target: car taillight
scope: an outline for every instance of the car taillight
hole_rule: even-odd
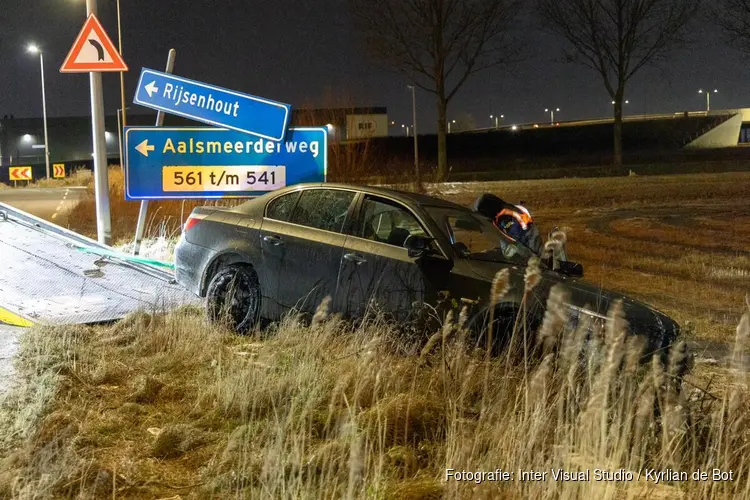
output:
[[[200,218],[190,216],[184,224],[183,227],[183,232],[187,231],[199,223],[202,219]]]

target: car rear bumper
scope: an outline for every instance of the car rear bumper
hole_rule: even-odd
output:
[[[207,249],[191,243],[181,236],[175,248],[175,280],[184,287],[196,295],[201,296],[202,256]]]

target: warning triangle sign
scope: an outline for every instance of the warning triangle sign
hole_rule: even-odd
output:
[[[94,14],[90,14],[60,69],[64,73],[101,72],[114,72],[127,71],[128,68],[118,51],[104,30],[101,24]]]

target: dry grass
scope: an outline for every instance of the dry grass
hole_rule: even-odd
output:
[[[2,404],[2,453],[7,457],[0,465],[0,496],[19,498],[343,498],[750,498],[750,467],[745,451],[750,442],[750,400],[743,357],[750,335],[750,311],[746,312],[736,332],[734,367],[718,400],[673,378],[682,355],[675,349],[666,368],[660,363],[639,364],[640,345],[629,338],[616,306],[603,338],[584,342],[586,330],[569,328],[559,292],[554,292],[539,338],[544,356],[488,358],[483,351],[466,350],[465,314],[447,316],[443,328],[422,345],[404,345],[389,325],[375,321],[355,329],[328,313],[324,302],[308,327],[291,317],[265,336],[238,337],[205,322],[200,311],[185,310],[166,315],[138,313],[110,327],[35,328],[24,338],[18,365],[27,383]],[[655,483],[644,476],[649,469],[693,472],[697,470],[733,472],[733,481],[688,481]],[[446,470],[491,472],[499,468],[514,473],[512,481],[446,481]],[[554,481],[551,470],[590,471],[590,482]],[[594,481],[595,469],[634,475],[633,481]],[[545,481],[519,481],[518,469],[548,472]],[[504,294],[500,275],[495,295]],[[533,287],[533,273],[529,273],[526,287]]]
[[[212,205],[223,206],[233,206],[245,200],[228,199],[226,200],[195,200],[150,202],[145,234],[151,237],[173,238],[177,236],[182,225],[195,207]],[[111,223],[113,240],[117,246],[133,242],[141,202],[125,201],[125,191],[124,176],[122,171],[119,167],[109,168],[110,200]],[[90,196],[84,199],[68,213],[68,225],[70,229],[90,237],[96,238],[96,217],[93,184],[89,182],[88,187]]]
[[[750,173],[659,176],[436,184],[427,188],[435,194],[469,206],[482,191],[494,192],[511,201],[524,201],[544,230],[555,224],[569,228],[569,251],[571,258],[584,264],[587,280],[635,296],[667,312],[681,323],[692,322],[694,338],[728,343],[741,311],[742,298],[750,286],[750,256],[747,252],[747,242],[750,235]],[[172,239],[194,206],[206,204],[228,205],[239,201],[215,201],[158,202],[150,204],[147,235],[159,241]],[[122,173],[119,168],[110,170],[113,237],[118,244],[132,243],[140,203],[124,201]],[[68,217],[70,228],[93,237],[97,234],[93,196],[73,208]],[[346,152],[344,164],[359,163],[368,150],[364,142],[359,153]]]
[[[555,224],[569,228],[569,256],[584,264],[586,279],[603,287],[618,290],[641,299],[667,312],[681,323],[692,322],[694,338],[722,342],[731,342],[734,328],[741,314],[743,297],[750,287],[750,256],[747,245],[750,232],[750,174],[746,173],[709,174],[469,183],[452,183],[431,186],[431,192],[466,205],[471,204],[480,193],[488,191],[514,202],[523,200],[544,230]]]

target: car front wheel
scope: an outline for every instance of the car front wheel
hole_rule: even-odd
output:
[[[220,270],[212,279],[207,290],[207,310],[210,321],[223,322],[238,333],[245,333],[255,326],[259,318],[261,298],[260,287],[257,274],[249,265],[231,265]]]

